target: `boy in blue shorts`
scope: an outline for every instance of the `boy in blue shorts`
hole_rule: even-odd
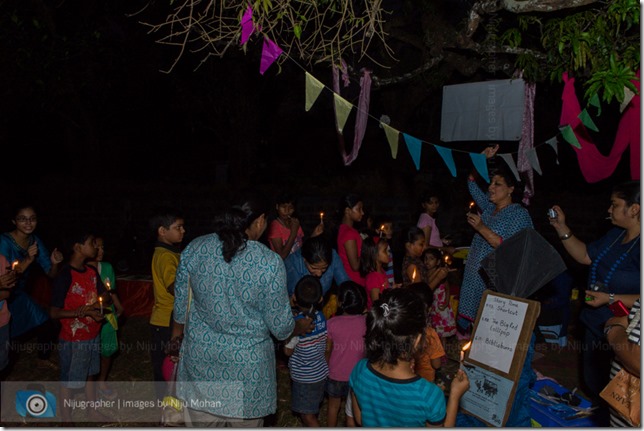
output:
[[[100,333],[103,316],[99,300],[100,295],[105,302],[108,296],[96,268],[85,264],[85,261],[96,256],[97,251],[93,234],[83,233],[70,237],[72,253],[68,264],[64,266],[54,280],[53,285],[52,304],[50,312],[52,319],[60,319],[59,348],[61,380],[60,398],[61,416],[63,423],[71,423],[71,411],[68,403],[63,402],[72,398],[72,390],[85,387],[86,401],[95,401],[96,397],[94,381],[100,370]],[[94,420],[106,419],[94,409],[89,409],[90,418]]]
[[[328,366],[325,357],[327,334],[326,320],[322,312],[317,309],[323,301],[322,287],[318,278],[314,276],[308,275],[299,280],[295,287],[295,292],[292,298],[294,304],[293,311],[295,320],[307,317],[311,318],[315,326],[311,332],[293,338],[285,345],[285,354],[290,357],[289,366],[292,383],[291,400],[291,410],[300,415],[303,425],[309,427],[319,427],[318,413],[320,405],[324,397],[326,380],[329,373]]]

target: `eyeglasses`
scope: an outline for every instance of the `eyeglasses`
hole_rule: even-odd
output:
[[[17,222],[22,223],[32,222],[31,223],[37,222],[37,218],[36,216],[28,217],[23,216],[19,216],[15,218],[16,223]]]

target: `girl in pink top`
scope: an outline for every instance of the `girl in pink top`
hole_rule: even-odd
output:
[[[277,197],[276,204],[277,218],[270,223],[267,235],[270,247],[284,259],[290,254],[300,249],[303,243],[304,233],[300,225],[299,219],[293,216],[295,209],[295,200],[291,195],[283,193]],[[313,237],[322,233],[324,229],[322,221],[316,227],[311,236]]]
[[[347,403],[351,402],[348,396],[349,388],[349,377],[356,363],[364,357],[364,337],[366,333],[365,307],[366,303],[366,296],[363,287],[352,281],[345,281],[338,287],[338,310],[336,316],[331,318],[327,323],[327,358],[329,369],[329,374],[326,385],[326,391],[328,395],[327,427],[336,427],[338,414],[342,399],[346,397]],[[347,416],[347,426],[355,426],[351,417]]]
[[[362,198],[355,194],[349,194],[342,198],[340,206],[340,212],[342,215],[342,222],[339,228],[337,240],[338,254],[343,264],[345,270],[350,279],[364,287],[365,281],[359,272],[360,268],[360,256],[362,245],[362,239],[357,229],[354,228],[354,223],[360,222],[364,214]]]
[[[435,215],[440,205],[440,200],[437,193],[433,191],[429,191],[424,193],[421,199],[421,206],[424,210],[420,215],[416,226],[424,231],[425,237],[425,248],[436,248],[450,254],[454,252],[453,247],[446,247],[443,243],[440,233],[435,220]]]
[[[374,301],[378,300],[384,290],[390,288],[389,279],[385,271],[385,268],[389,261],[389,256],[387,252],[388,246],[386,239],[370,237],[364,240],[360,259],[361,263],[361,273],[365,278],[365,284],[367,296],[367,310],[370,310]]]

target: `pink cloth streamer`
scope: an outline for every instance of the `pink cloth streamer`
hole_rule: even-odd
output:
[[[613,147],[608,156],[602,155],[592,141],[586,128],[578,117],[581,112],[581,108],[574,87],[575,78],[569,78],[565,71],[562,76],[564,83],[564,88],[562,96],[562,110],[560,120],[560,125],[570,125],[574,132],[581,146],[580,150],[574,147],[582,174],[588,183],[594,183],[609,177],[615,170],[625,150],[630,147],[630,161],[631,179],[640,180],[640,113],[641,109],[640,102],[640,95],[636,94],[624,111],[618,127]],[[638,70],[637,75],[638,80],[631,81],[636,87],[639,94],[640,86],[639,79],[640,73]]]
[[[536,89],[536,83],[526,83],[524,89],[524,110],[522,124],[522,136],[519,144],[518,159],[518,168],[519,172],[523,173],[526,181],[522,202],[527,206],[530,204],[530,200],[534,195],[534,186],[533,169],[527,155],[528,151],[534,148],[534,105]]]
[[[351,153],[347,155],[343,134],[338,132],[339,147],[345,166],[350,165],[357,157],[365,134],[369,112],[371,80],[371,71],[362,68],[363,75],[360,80],[361,91],[359,96],[358,109],[356,117],[356,124],[354,128],[354,142]],[[343,85],[345,88],[350,84],[346,63],[342,60],[340,70],[334,65],[332,71],[334,92],[340,95],[340,71],[342,72],[342,77]]]
[[[279,46],[265,36],[263,47],[260,68],[260,74],[264,74],[265,72],[281,54],[283,51]]]

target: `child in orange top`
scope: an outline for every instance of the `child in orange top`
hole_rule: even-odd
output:
[[[365,279],[367,298],[367,310],[370,310],[374,301],[377,301],[384,290],[390,288],[388,276],[385,271],[385,267],[389,262],[389,257],[387,252],[388,244],[384,238],[378,238],[368,237],[363,241],[362,252],[360,258],[360,268],[361,274]]]
[[[435,379],[435,371],[441,367],[442,358],[446,356],[442,343],[436,331],[435,331],[428,322],[425,331],[425,344],[423,348],[415,358],[415,373],[433,383]],[[424,304],[428,313],[433,301],[433,293],[429,286],[424,282],[417,282],[408,286],[407,289],[415,293]],[[429,322],[429,314],[426,321]]]

